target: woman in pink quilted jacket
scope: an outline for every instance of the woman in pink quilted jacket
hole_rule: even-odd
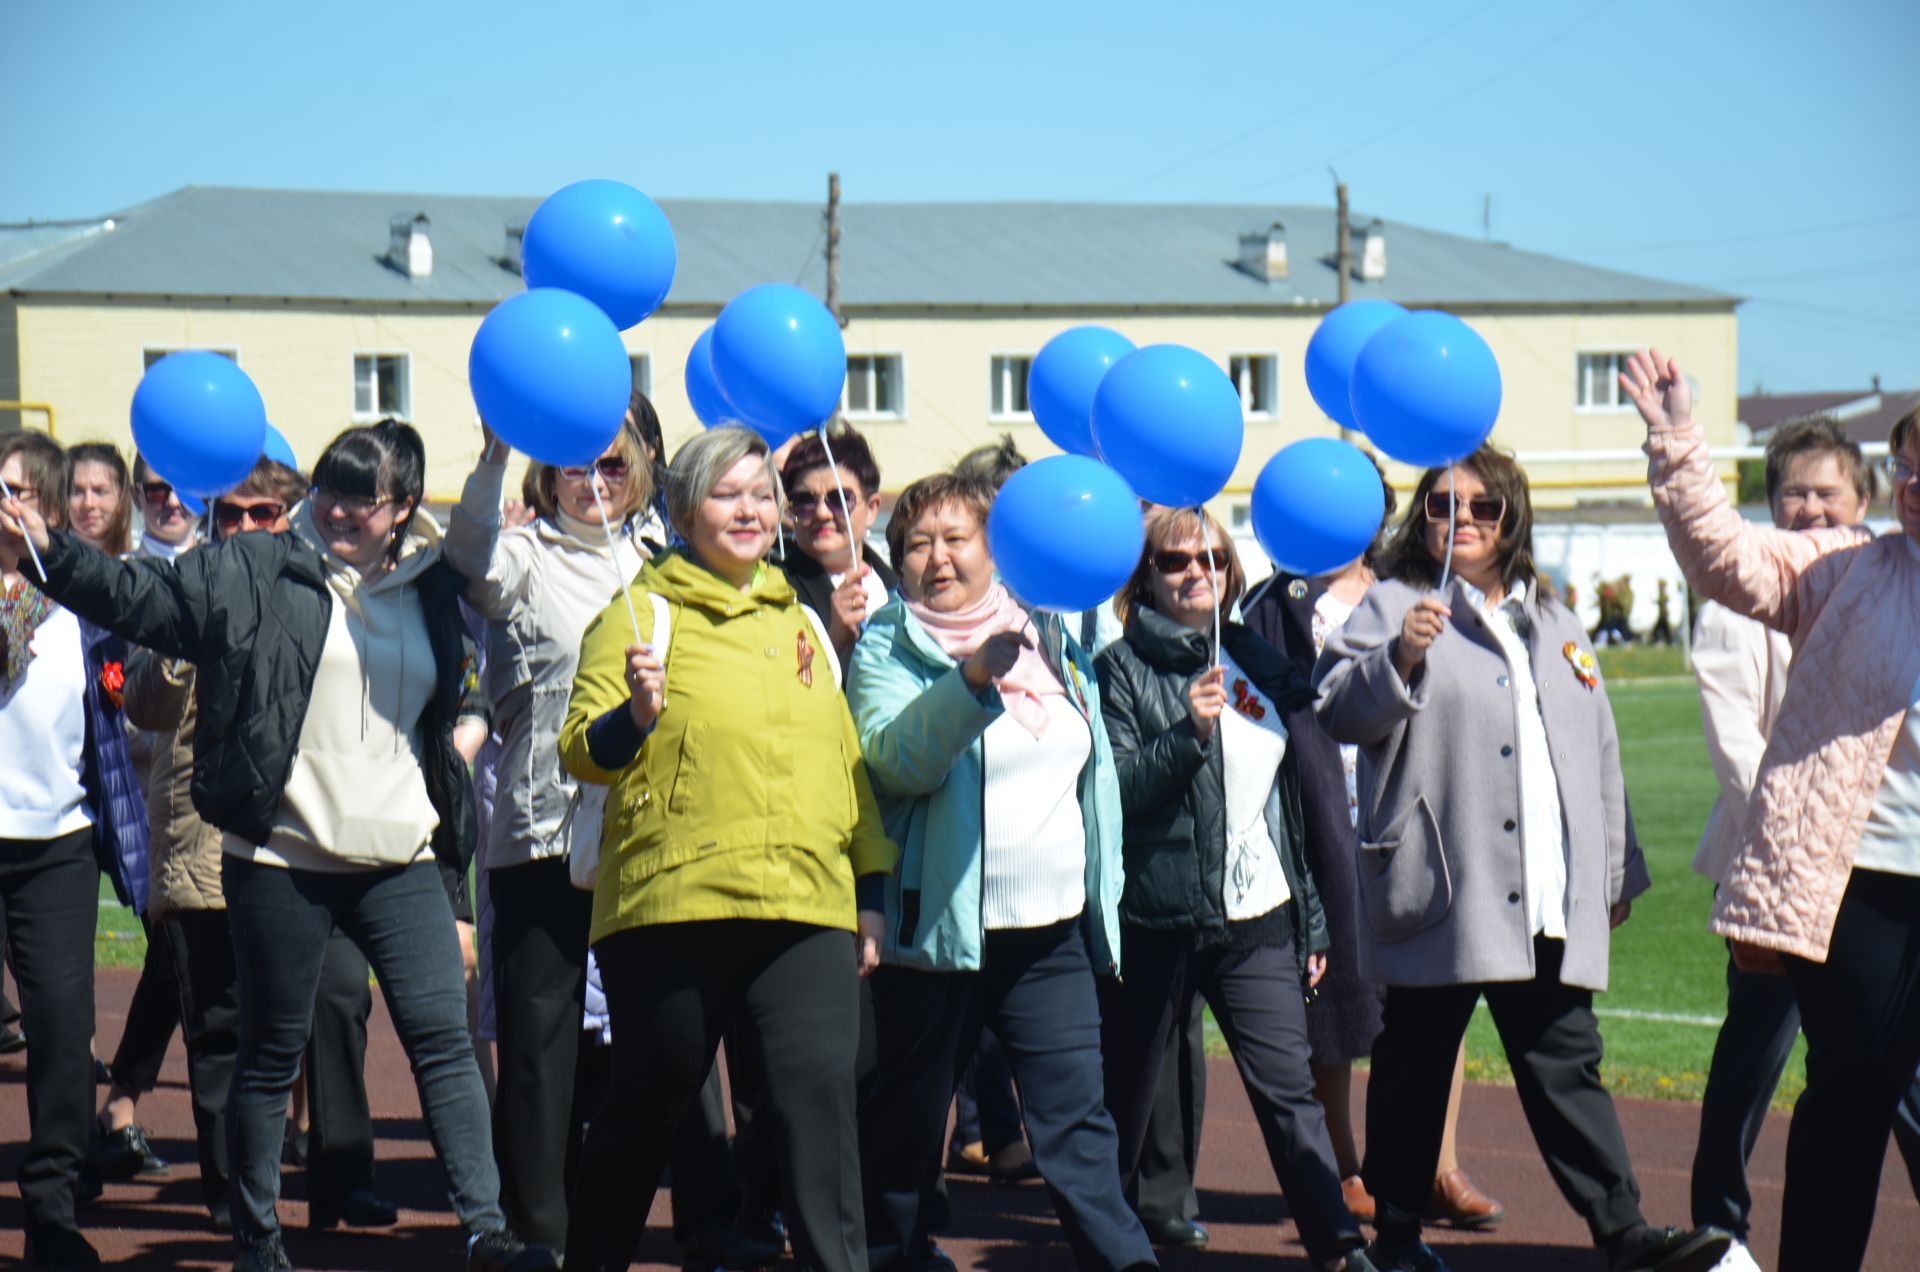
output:
[[[1897,1104],[1920,1063],[1920,481],[1920,412],[1910,412],[1892,430],[1888,468],[1902,533],[1877,538],[1856,526],[1795,533],[1747,522],[1731,506],[1692,412],[1692,391],[1674,361],[1656,350],[1632,356],[1620,382],[1648,424],[1649,484],[1673,549],[1691,584],[1711,599],[1790,635],[1794,648],[1793,670],[1735,855],[1720,888],[1710,928],[1731,940],[1736,963],[1745,971],[1784,972],[1793,983],[1808,1043],[1807,1088],[1796,1104],[1789,1141],[1779,1272],[1858,1268],[1865,1255],[1881,1168]]]

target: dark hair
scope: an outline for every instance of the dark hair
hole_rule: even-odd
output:
[[[408,506],[403,520],[410,522],[412,511],[419,507],[424,497],[425,450],[420,435],[412,426],[389,417],[374,424],[350,428],[337,435],[326,447],[312,473],[313,486],[341,496],[402,501]],[[405,540],[404,527],[398,527],[387,549],[390,559],[397,559]]]
[[[983,485],[991,492],[996,492],[1016,472],[1029,462],[1018,449],[1010,434],[1003,434],[1000,442],[976,448],[966,453],[956,464],[953,471],[960,477]]]
[[[132,467],[132,481],[135,486],[143,484],[156,475],[142,455],[136,450]]]
[[[907,535],[920,518],[930,511],[946,505],[958,505],[973,514],[984,532],[995,494],[994,490],[958,472],[937,473],[912,483],[899,494],[886,529],[890,561],[896,572],[902,568]]]
[[[1846,432],[1837,419],[1823,415],[1782,425],[1767,441],[1765,457],[1765,485],[1768,501],[1772,503],[1784,478],[1788,463],[1802,455],[1818,453],[1835,455],[1863,504],[1871,499],[1873,492],[1872,476],[1859,445]]]
[[[828,449],[830,445],[833,463],[843,479],[851,478],[859,483],[863,499],[880,491],[881,474],[868,443],[857,430],[844,425],[833,429],[825,444],[816,433],[801,438],[789,452],[781,472],[782,484],[790,500],[800,479],[814,469],[829,468]]]
[[[1215,534],[1230,557],[1219,597],[1219,607],[1223,615],[1232,609],[1245,591],[1245,572],[1231,536],[1205,510],[1154,505],[1146,512],[1144,541],[1141,557],[1129,579],[1113,600],[1113,611],[1124,626],[1136,608],[1154,609],[1151,579],[1157,569],[1153,561],[1155,555],[1172,543],[1198,540],[1208,549]]]
[[[255,464],[247,477],[220,497],[224,499],[243,490],[254,490],[270,497],[289,511],[299,503],[310,487],[309,479],[298,471],[263,455]],[[209,515],[207,519],[209,534],[216,539],[223,537],[219,531],[217,518],[212,515],[214,501],[209,501]]]
[[[18,456],[24,477],[38,499],[38,511],[43,521],[50,527],[63,528],[68,524],[71,487],[71,464],[67,453],[51,437],[39,432],[23,430],[0,436],[0,467],[10,458]]]
[[[1889,435],[1889,454],[1897,457],[1920,427],[1920,406],[1905,413],[1894,425]]]
[[[1485,443],[1455,466],[1475,474],[1490,494],[1502,498],[1506,506],[1496,547],[1503,586],[1511,591],[1519,583],[1533,583],[1542,601],[1556,595],[1550,581],[1537,569],[1532,552],[1533,515],[1529,485],[1523,470],[1511,456]],[[1426,469],[1415,488],[1406,515],[1390,537],[1382,555],[1381,576],[1432,588],[1438,585],[1443,563],[1430,554],[1424,537],[1428,522],[1424,508],[1426,498],[1451,468]]]
[[[81,463],[94,463],[108,468],[117,489],[118,498],[101,545],[101,550],[114,557],[125,556],[132,546],[133,497],[128,466],[124,458],[115,446],[104,442],[83,442],[67,448],[70,470],[76,470]]]

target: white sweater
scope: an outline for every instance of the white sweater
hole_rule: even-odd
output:
[[[19,679],[9,684],[0,676],[0,779],[0,839],[49,840],[91,825],[81,778],[86,732],[84,651],[78,620],[67,610],[54,605],[30,642],[35,655]]]

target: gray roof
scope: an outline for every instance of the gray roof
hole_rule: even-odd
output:
[[[1074,203],[870,204],[843,205],[842,297],[847,309],[948,308],[1075,310],[1319,308],[1335,303],[1334,212],[1317,206]],[[115,227],[10,256],[0,230],[0,289],[14,293],[247,298],[391,305],[419,304],[490,305],[519,289],[519,278],[499,263],[509,222],[525,223],[539,198],[187,187],[114,216]],[[1354,282],[1351,295],[1450,307],[1731,306],[1737,297],[1397,223],[1388,223],[1388,276],[1379,283]],[[677,236],[679,267],[668,308],[714,309],[748,286],[775,280],[823,290],[822,208],[820,204],[662,199]],[[430,277],[411,279],[384,264],[392,217],[423,212],[430,218],[434,263]],[[1285,224],[1291,276],[1269,284],[1235,268],[1240,232]],[[1357,259],[1367,217],[1358,216],[1353,243]]]

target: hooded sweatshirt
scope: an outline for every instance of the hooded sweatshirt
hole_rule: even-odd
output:
[[[230,833],[224,839],[225,852],[263,864],[332,872],[401,865],[432,857],[431,837],[440,820],[429,798],[422,767],[421,721],[434,696],[436,668],[423,608],[415,582],[440,556],[440,529],[423,510],[415,510],[399,561],[393,569],[368,575],[328,551],[312,520],[310,506],[295,510],[293,529],[320,553],[334,604],[296,754],[268,842],[259,848]]]

